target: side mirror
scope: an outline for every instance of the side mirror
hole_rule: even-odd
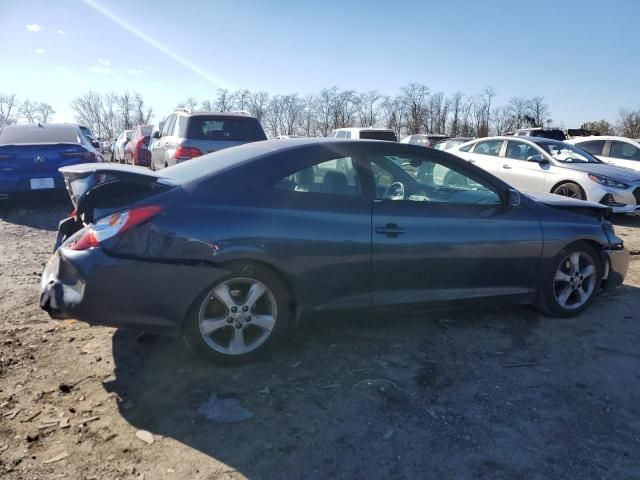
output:
[[[160,134],[159,130],[157,130],[153,132],[152,137],[152,138],[157,139],[158,139],[160,138]]]
[[[91,140],[90,142],[93,147],[97,149],[101,148],[100,147],[100,143],[96,140]]]
[[[543,163],[548,163],[548,161],[544,156],[540,154],[536,154],[527,158],[527,161],[535,162],[545,164]]]
[[[513,189],[509,189],[507,192],[507,202],[508,206],[514,208],[519,206],[521,201],[519,192],[518,191]]]

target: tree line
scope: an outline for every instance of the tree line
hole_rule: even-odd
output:
[[[401,88],[395,95],[385,95],[376,90],[360,92],[350,89],[344,90],[334,86],[309,95],[292,94],[272,94],[262,90],[258,91],[217,89],[215,97],[208,99],[190,97],[175,106],[207,111],[246,111],[260,120],[269,137],[284,135],[325,136],[334,129],[355,126],[366,127],[370,126],[390,128],[400,137],[414,133],[442,133],[451,136],[483,137],[489,135],[500,135],[519,128],[552,126],[551,109],[543,97],[513,97],[503,104],[496,104],[496,91],[489,86],[477,94],[469,95],[459,91],[449,95],[439,92],[433,92],[423,84],[411,83]],[[91,128],[98,137],[115,138],[120,132],[140,124],[148,124],[154,116],[154,110],[147,105],[139,92],[103,93],[89,91],[74,99],[70,105],[78,122]],[[46,123],[54,112],[50,105],[31,101],[18,102],[15,95],[0,94],[0,126],[21,121]],[[585,122],[580,127],[606,134],[617,134],[633,138],[640,138],[640,108],[636,110],[622,109],[614,125],[605,120]],[[164,119],[170,112],[163,112],[159,118]]]
[[[391,128],[399,137],[412,133],[443,133],[453,136],[486,136],[491,133],[502,134],[517,128],[543,126],[549,122],[550,109],[542,97],[514,97],[504,106],[495,105],[496,90],[488,86],[478,95],[466,95],[459,91],[447,97],[443,92],[432,92],[427,86],[411,82],[393,96],[385,95],[376,90],[361,92],[349,89],[341,90],[336,87],[326,88],[315,94],[303,96],[296,93],[281,95],[271,95],[265,91],[238,90],[234,92],[219,88],[214,99],[203,99],[189,98],[175,106],[208,111],[244,110],[258,118],[270,137],[284,135],[325,136],[334,129],[357,126],[365,127],[369,126]]]
[[[55,112],[49,104],[28,99],[21,102],[15,94],[8,94],[0,93],[0,128],[6,125],[14,124],[23,121],[30,124],[41,123],[46,123],[50,121]]]

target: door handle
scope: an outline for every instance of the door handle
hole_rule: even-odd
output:
[[[394,223],[389,223],[382,227],[376,227],[375,231],[379,234],[383,234],[391,238],[394,238],[401,234],[405,233],[405,230],[400,228]]]
[[[502,168],[507,169],[511,169],[512,167],[507,164],[504,164],[502,167]]]

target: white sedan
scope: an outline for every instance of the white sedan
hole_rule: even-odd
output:
[[[592,201],[610,206],[615,213],[640,213],[640,172],[602,162],[583,150],[567,143],[539,137],[518,137],[506,136],[482,138],[454,147],[448,151],[488,171],[518,189],[552,193],[579,199]],[[438,176],[438,172],[433,172],[434,178]]]
[[[581,137],[566,142],[577,146],[604,161],[615,165],[633,169],[640,170],[640,141],[618,136],[594,136],[590,137]]]

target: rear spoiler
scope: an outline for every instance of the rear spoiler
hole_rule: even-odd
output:
[[[63,175],[68,192],[74,206],[77,210],[83,198],[93,189],[99,185],[118,181],[126,183],[150,186],[154,184],[171,187],[176,185],[172,180],[163,177],[159,174],[144,167],[116,164],[94,163],[84,163],[60,168],[59,172]]]

